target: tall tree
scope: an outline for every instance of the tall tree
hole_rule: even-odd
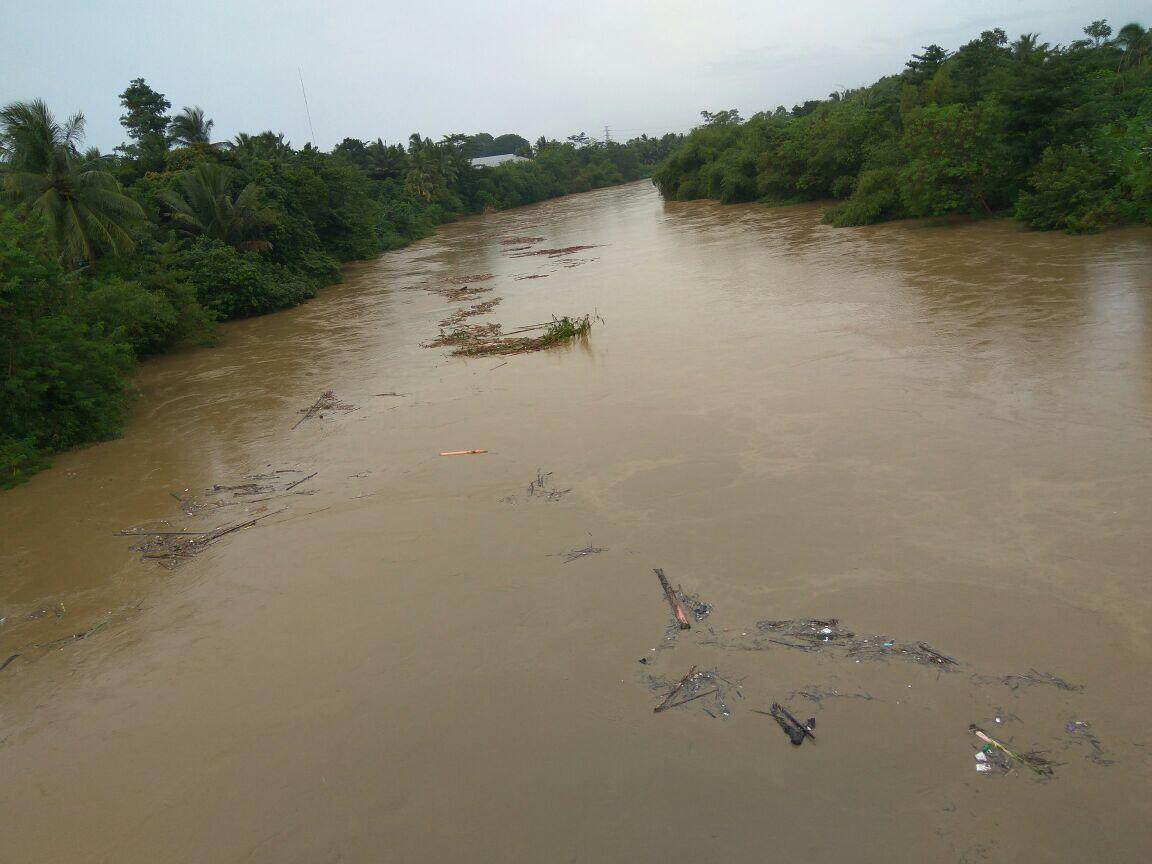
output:
[[[949,53],[939,45],[933,44],[922,48],[923,54],[914,54],[906,64],[905,75],[915,83],[921,83],[930,79],[949,57]]]
[[[1152,46],[1152,30],[1147,30],[1141,25],[1137,23],[1130,23],[1121,28],[1117,34],[1115,42],[1123,48],[1124,53],[1119,68],[1142,69],[1147,65]]]
[[[2,174],[2,186],[6,194],[44,222],[62,258],[70,262],[94,260],[107,251],[118,251],[133,246],[132,224],[145,216],[139,205],[124,194],[115,178],[104,169],[98,153],[81,154],[80,147],[84,136],[85,118],[78,112],[59,124],[43,100],[11,103],[0,110],[0,156],[7,170]]]
[[[738,110],[733,108],[714,112],[703,110],[699,113],[706,126],[724,126],[728,125],[739,124],[743,122]]]
[[[130,138],[141,143],[150,136],[163,136],[169,124],[167,112],[172,105],[164,96],[151,88],[142,77],[132,80],[127,88],[119,96],[121,103],[125,110],[125,114],[121,115],[120,120]]]
[[[171,121],[168,127],[168,137],[171,142],[184,146],[189,146],[195,144],[209,144],[214,121],[205,117],[205,112],[198,106],[186,107],[175,117]]]
[[[1112,28],[1103,18],[1092,22],[1082,30],[1086,35],[1093,39],[1094,46],[1098,47],[1112,35]]]
[[[440,171],[442,166],[441,155],[437,146],[431,139],[424,138],[417,132],[410,136],[408,152],[409,160],[409,168],[406,179],[406,185],[409,191],[427,202],[432,202],[444,188]]]

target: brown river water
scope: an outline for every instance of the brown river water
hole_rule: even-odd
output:
[[[819,224],[819,209],[665,203],[643,182],[460,222],[409,248],[350,268],[347,280],[300,309],[228,325],[221,345],[146,362],[124,438],[61,456],[54,468],[0,498],[0,661],[19,653],[0,674],[0,832],[4,862],[657,862],[1128,862],[1152,857],[1152,600],[1148,568],[1152,535],[1152,232],[1134,228],[1086,238],[1026,232],[1009,222],[832,229]],[[535,354],[463,360],[420,346],[459,305],[427,290],[483,273],[499,304],[486,318],[512,328],[562,314],[600,313],[587,342]],[[758,639],[757,620],[835,616],[852,632],[927,643],[960,662],[955,668],[792,648]],[[139,556],[119,530],[136,526],[199,530],[267,514],[173,570]],[[1041,750],[1060,764],[1052,775],[977,773],[972,722],[1021,750]],[[302,485],[190,518],[173,497],[222,502],[204,491],[278,470]],[[691,665],[716,670],[740,690],[656,713],[652,709]],[[677,635],[653,567],[715,607],[709,617]],[[816,741],[795,748],[766,712],[775,700],[816,721]],[[520,256],[502,238],[543,237],[537,247],[597,246],[565,256]],[[359,409],[296,421],[328,389]],[[1082,690],[1009,677],[1050,672]],[[527,494],[538,469],[556,494]],[[560,553],[593,545],[604,551],[567,560]],[[490,453],[449,458],[439,452],[477,448]]]

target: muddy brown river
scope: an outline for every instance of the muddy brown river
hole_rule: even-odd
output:
[[[1131,229],[1086,238],[1027,232],[1008,222],[833,229],[819,224],[819,208],[666,204],[645,182],[456,223],[408,249],[350,268],[347,280],[302,308],[226,326],[221,345],[146,362],[123,439],[60,456],[52,469],[0,498],[0,663],[0,740],[0,824],[5,862],[334,864],[338,862],[1136,862],[1152,857],[1152,625],[1149,565],[1152,534],[1152,231]],[[535,354],[460,360],[421,345],[460,304],[434,291],[462,283],[492,288],[472,301],[503,299],[484,319],[513,328],[564,314],[598,314],[588,341]],[[121,529],[203,531],[263,516],[180,564],[141,558]],[[1005,745],[1059,762],[1052,774],[979,772],[973,722]],[[756,622],[831,617],[877,650],[780,635]],[[688,631],[675,631],[654,567],[714,608]],[[652,709],[692,665],[721,675],[722,691],[657,714]],[[774,701],[815,724],[816,740],[795,748],[767,712]],[[327,390],[357,410],[300,414]],[[900,648],[922,642],[958,663],[917,662]],[[597,247],[551,256],[524,252],[574,246]]]

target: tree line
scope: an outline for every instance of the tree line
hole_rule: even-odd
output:
[[[1082,233],[1130,222],[1152,222],[1152,32],[1133,22],[1116,32],[1102,19],[1083,28],[1085,37],[1066,45],[1050,45],[1031,32],[1011,42],[1003,29],[990,30],[952,52],[934,44],[913,55],[902,71],[864,87],[831,93],[828,98],[759,113],[744,121],[737,111],[702,112],[703,121],[654,173],[654,181],[667,199],[713,198],[725,202],[760,201],[773,205],[836,198],[824,217],[827,223],[845,227],[907,217],[1007,214],[1034,228]]]
[[[199,106],[170,115],[171,102],[142,79],[134,79],[120,95],[127,141],[108,155],[84,146],[85,120],[81,113],[60,120],[42,100],[11,103],[0,110],[0,486],[11,486],[47,465],[51,452],[120,434],[127,381],[140,357],[213,341],[219,321],[270,312],[300,303],[341,278],[341,264],[403,246],[462,215],[507,208],[633,180],[650,173],[679,140],[677,136],[615,144],[576,135],[565,141],[540,139],[533,144],[517,135],[450,135],[436,141],[414,133],[405,145],[345,139],[328,153],[307,144],[297,149],[278,132],[242,133],[227,141],[213,141],[213,122]],[[472,157],[511,152],[531,158],[490,168],[472,167]]]

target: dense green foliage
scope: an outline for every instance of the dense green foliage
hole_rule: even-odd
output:
[[[346,139],[327,154],[308,145],[298,150],[276,133],[240,134],[232,142],[212,143],[213,123],[198,106],[169,117],[170,101],[137,78],[120,94],[127,142],[112,157],[82,150],[84,119],[80,114],[59,123],[42,101],[17,102],[0,110],[0,486],[12,485],[44,466],[50,452],[118,434],[125,401],[125,382],[138,357],[212,340],[216,321],[269,312],[304,302],[323,286],[340,280],[341,262],[371,257],[429,234],[435,226],[463,215],[510,207],[636,179],[650,172],[661,156],[649,138],[625,145],[595,142],[582,135],[563,142],[540,139],[534,146],[518,135],[452,135],[437,142],[414,134],[406,146]],[[513,152],[531,159],[490,168],[472,167],[471,157]]]
[[[470,155],[474,157],[481,157],[508,154],[530,155],[531,151],[530,141],[516,134],[505,134],[494,137],[487,133],[480,133],[469,138],[471,148]]]
[[[933,44],[912,57],[902,72],[861,88],[742,119],[736,111],[703,112],[704,123],[685,138],[653,175],[659,190],[669,199],[713,198],[724,202],[761,201],[774,204],[840,198],[824,215],[827,222],[843,226],[907,217],[1011,213],[1033,228],[1086,232],[1126,222],[1152,222],[1152,31],[1131,23],[1114,35],[1104,20],[1085,27],[1086,39],[1053,48],[1029,33],[1010,43],[1002,30],[987,31],[952,54]]]

